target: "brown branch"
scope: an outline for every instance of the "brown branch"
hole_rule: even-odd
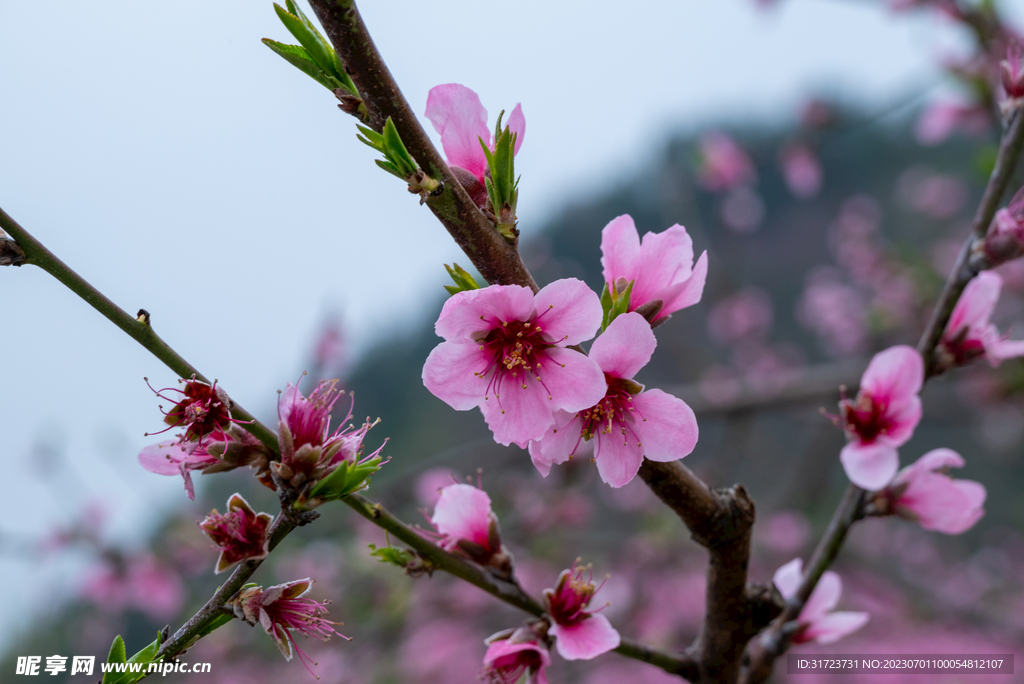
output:
[[[755,505],[741,484],[726,490],[713,490],[679,461],[664,463],[650,461],[645,459],[638,473],[660,500],[677,513],[698,543],[709,550],[706,596],[707,606],[702,631],[689,651],[695,658],[699,676],[692,681],[707,682],[736,682],[744,648],[751,635],[756,632],[754,602],[748,599],[747,577],[751,532],[755,517]]]
[[[0,232],[0,266],[20,266],[26,263],[26,258],[22,250],[16,241],[7,237],[1,229]]]
[[[523,590],[515,580],[508,580],[497,576],[480,566],[448,552],[413,528],[386,510],[382,505],[370,501],[358,494],[352,494],[342,500],[355,511],[413,549],[422,558],[427,560],[435,569],[440,569],[481,589],[506,603],[538,617],[544,614],[543,606]],[[696,664],[687,655],[669,653],[623,638],[615,652],[628,657],[652,664],[672,674],[678,674],[695,682]]]
[[[407,150],[429,175],[443,184],[439,190],[426,198],[426,204],[488,282],[494,284],[528,286],[535,292],[539,289],[514,247],[499,234],[459,183],[431,141],[396,83],[373,42],[353,0],[310,0],[311,5],[364,102],[370,126],[379,132],[387,119],[391,118]]]

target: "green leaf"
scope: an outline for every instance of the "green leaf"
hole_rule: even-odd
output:
[[[323,37],[316,28],[294,3],[287,2],[290,12],[275,3],[275,11],[284,25],[307,51],[311,58],[320,68],[339,82],[339,87],[343,87],[351,91],[355,95],[357,91],[343,68],[333,48]]]
[[[116,637],[111,647],[108,657],[107,662],[116,664],[125,663],[129,665],[134,664],[147,664],[153,661],[160,648],[161,640],[159,631],[156,640],[148,645],[130,658],[126,660],[125,644],[120,634]],[[148,669],[144,667],[138,672],[132,672],[126,667],[126,671],[120,672],[113,671],[105,673],[101,684],[133,684],[147,675]]]
[[[454,268],[445,264],[445,268],[455,284],[454,286],[444,286],[451,296],[459,292],[481,288],[472,275],[463,269],[455,262]]]
[[[221,613],[213,621],[199,632],[197,634],[197,638],[203,637],[211,633],[222,626],[230,622],[235,618],[231,615]],[[244,589],[255,585],[255,583],[250,583],[241,588]]]
[[[603,329],[606,329],[616,317],[624,313],[628,312],[630,304],[631,294],[635,281],[630,281],[625,290],[621,293],[610,293],[611,285],[606,284],[605,291],[602,295],[601,301],[604,312]]]
[[[323,70],[311,57],[306,49],[300,46],[286,44],[264,38],[262,42],[287,61],[331,91],[343,86],[338,80]]]
[[[366,487],[368,478],[380,470],[382,459],[378,456],[360,464],[352,465],[345,461],[341,463],[329,474],[315,485],[308,496],[325,501],[329,501],[341,498]]]
[[[414,555],[407,550],[393,547],[389,545],[378,549],[372,542],[369,546],[371,556],[378,558],[381,562],[388,563],[405,568],[415,559]]]
[[[310,497],[321,497],[326,499],[332,491],[343,489],[347,481],[349,465],[348,461],[343,460],[334,470],[316,484],[310,492]],[[321,496],[326,494],[328,496]]]

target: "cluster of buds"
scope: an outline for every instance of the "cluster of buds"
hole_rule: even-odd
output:
[[[383,445],[368,455],[364,455],[363,440],[374,423],[367,421],[359,428],[345,424],[352,416],[351,406],[341,426],[331,433],[331,411],[343,392],[337,389],[337,380],[320,383],[306,398],[296,386],[289,385],[282,393],[278,402],[280,460],[269,465],[274,484],[296,508],[310,510],[327,501],[343,497],[365,487],[367,478],[379,469],[382,462],[380,455]]]

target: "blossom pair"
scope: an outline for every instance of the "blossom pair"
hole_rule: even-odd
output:
[[[521,673],[525,669],[543,670],[549,661],[546,647],[542,645],[548,635],[556,639],[556,648],[562,657],[569,660],[593,658],[618,646],[620,637],[604,615],[586,609],[598,589],[592,581],[592,573],[575,563],[573,567],[562,572],[554,588],[545,590],[543,600],[549,623],[540,637],[527,638],[527,633],[518,631],[510,637],[492,640],[485,663],[489,667],[499,660],[509,662],[493,667]],[[469,484],[455,483],[441,489],[431,522],[440,535],[439,545],[446,550],[498,571],[501,576],[511,577],[511,559],[500,538],[497,519],[492,510],[490,497],[482,490]]]
[[[573,347],[594,337],[605,315],[597,295],[578,279],[563,279],[550,284],[535,294],[521,286],[496,286],[457,293],[445,303],[434,329],[444,340],[429,356],[422,371],[425,387],[458,411],[479,407],[497,442],[529,447],[534,463],[545,476],[553,464],[565,461],[576,452],[582,441],[596,440],[595,457],[603,480],[618,488],[633,478],[645,456],[653,460],[676,460],[691,452],[699,434],[693,413],[685,403],[658,390],[644,391],[632,378],[649,361],[657,343],[648,320],[658,323],[675,311],[700,301],[706,274],[706,254],[693,266],[692,241],[679,225],[659,234],[647,233],[642,243],[631,218],[624,216],[612,221],[602,232],[604,276],[610,296],[629,297],[627,312],[614,319],[594,344],[588,357]]]

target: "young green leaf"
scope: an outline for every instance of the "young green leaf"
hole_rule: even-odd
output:
[[[328,89],[333,90],[343,86],[340,82],[322,69],[313,60],[307,51],[302,46],[290,45],[264,38],[262,42],[287,61]]]
[[[454,268],[446,264],[445,267],[449,275],[456,285],[448,285],[444,286],[451,296],[459,292],[481,288],[472,275],[463,269],[455,262]]]

